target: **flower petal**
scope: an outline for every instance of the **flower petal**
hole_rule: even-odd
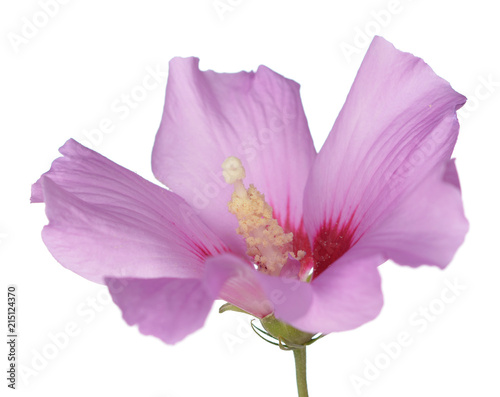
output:
[[[458,134],[456,111],[466,100],[463,96],[455,92],[447,82],[436,75],[426,63],[410,54],[398,51],[390,43],[379,37],[375,37],[368,51],[341,112],[325,144],[316,158],[305,192],[304,205],[304,215],[306,229],[313,243],[313,252],[317,253],[316,261],[322,264],[315,270],[315,277],[352,246],[367,232],[385,219],[409,191],[427,177],[437,165],[449,160]],[[325,253],[321,246],[337,247],[330,252]]]
[[[304,331],[314,333],[326,333],[343,331],[355,328],[377,317],[383,305],[383,297],[381,289],[381,279],[377,268],[385,259],[379,256],[359,257],[354,253],[349,252],[310,283],[282,278],[270,277],[265,275],[259,276],[260,281],[274,307],[274,313],[276,317]]]
[[[442,164],[410,194],[402,202],[386,219],[368,232],[352,250],[358,250],[368,252],[383,252],[386,257],[391,259],[402,265],[417,266],[424,263],[444,268],[452,259],[459,246],[461,245],[468,230],[468,223],[464,214],[457,173],[454,161],[450,161],[446,164]]]
[[[138,324],[141,334],[156,336],[166,343],[175,344],[191,333],[202,327],[213,304],[226,280],[234,275],[239,270],[232,264],[232,259],[221,255],[208,260],[203,279],[187,279],[165,278],[149,279],[127,278],[105,278],[114,302],[121,308],[124,320],[130,325]]]
[[[259,318],[263,318],[273,312],[273,308],[272,304],[261,285],[258,277],[261,273],[256,270],[252,264],[237,256],[232,254],[224,254],[223,256],[227,263],[231,263],[236,272],[229,278],[221,291],[219,297],[247,312]],[[220,256],[207,260],[207,267],[209,262],[219,260]]]
[[[224,240],[234,251],[237,246],[244,252],[244,246],[240,237],[234,233],[237,226],[236,219],[226,209],[233,189],[226,184],[222,176],[221,164],[229,156],[240,157],[246,170],[245,184],[253,183],[266,197],[281,225],[288,224],[287,231],[301,228],[303,191],[310,166],[316,154],[301,103],[298,84],[281,76],[262,65],[256,72],[243,72],[232,74],[199,70],[197,58],[176,58],[171,61],[163,117],[155,143],[152,162],[154,174],[159,180],[185,199],[198,211],[202,220]]]
[[[188,204],[177,195],[149,182],[91,150],[84,147],[73,140],[69,140],[60,150],[64,156],[54,161],[50,171],[43,175],[33,187],[32,202],[45,202],[49,223],[42,232],[43,240],[52,254],[62,265],[92,281],[103,282],[104,276],[125,277],[198,277],[202,272],[204,260],[209,256],[226,251],[225,247],[192,211]]]

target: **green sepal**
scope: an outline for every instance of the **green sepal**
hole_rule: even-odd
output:
[[[273,314],[271,314],[260,320],[262,325],[267,332],[281,343],[282,341],[291,348],[296,347],[309,345],[316,334],[307,333],[299,330],[294,327],[275,318]]]
[[[227,311],[231,311],[248,314],[251,315],[251,314],[229,303],[224,303],[219,309],[219,313],[223,313]]]

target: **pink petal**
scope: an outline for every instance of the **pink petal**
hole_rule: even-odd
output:
[[[468,230],[468,223],[464,215],[462,202],[456,169],[453,160],[445,164],[441,164],[410,194],[391,213],[386,219],[368,232],[352,250],[358,250],[368,252],[383,252],[386,257],[404,265],[417,266],[424,263],[444,268],[452,259],[459,246],[461,245]]]
[[[264,66],[259,67],[258,72],[243,72],[232,74],[209,71],[200,72],[197,58],[176,58],[171,61],[163,117],[153,151],[153,171],[159,180],[185,199],[196,209],[202,219],[235,251],[237,246],[244,253],[244,247],[239,236],[234,233],[237,226],[236,218],[227,211],[227,204],[233,189],[223,181],[221,164],[229,156],[240,157],[246,170],[245,185],[253,183],[265,196],[274,209],[275,215],[284,227],[288,223],[287,231],[300,228],[302,217],[302,205],[303,191],[309,169],[315,156],[315,151],[301,103],[298,84],[279,75]]]
[[[187,279],[165,278],[149,279],[127,278],[105,278],[114,302],[121,308],[124,320],[130,325],[138,324],[141,334],[156,336],[166,343],[175,344],[191,333],[202,327],[213,304],[226,280],[235,274],[239,270],[232,264],[232,258],[221,255],[208,260],[205,273],[203,279]]]
[[[398,51],[390,43],[379,37],[375,37],[362,64],[345,104],[325,144],[316,158],[305,192],[304,205],[305,226],[313,241],[315,258],[319,265],[315,271],[315,277],[319,274],[357,242],[363,236],[389,216],[408,191],[414,190],[432,171],[437,165],[449,160],[458,134],[458,123],[456,119],[456,109],[463,105],[465,98],[454,91],[446,81],[437,76],[427,64],[410,54]],[[329,247],[327,253],[323,247]]]
[[[355,328],[377,317],[383,305],[383,297],[381,289],[381,282],[377,267],[385,260],[379,256],[361,257],[349,252],[310,283],[301,282],[284,278],[271,277],[263,275],[259,276],[260,281],[274,307],[274,313],[276,317],[304,331],[314,333],[326,333],[343,331]]]
[[[54,161],[51,170],[42,176],[33,187],[32,202],[46,202],[46,211],[49,222],[42,232],[43,240],[52,254],[62,265],[92,281],[103,282],[104,276],[119,277],[198,277],[202,272],[204,260],[208,257],[226,250],[223,244],[199,219],[185,201],[178,196],[145,180],[93,151],[82,146],[73,140],[69,140],[60,150],[64,156]]]
[[[252,264],[238,256],[231,254],[222,255],[227,263],[231,263],[235,271],[231,277],[226,283],[222,289],[219,297],[224,300],[250,313],[259,318],[263,318],[273,312],[273,306],[261,285],[259,279],[260,272],[255,269]],[[220,256],[207,260],[207,266],[212,262],[217,261]]]
[[[299,266],[291,259],[280,277],[269,276],[256,270],[242,259],[232,254],[226,254],[207,260],[207,268],[224,258],[225,264],[233,267],[234,272],[227,280],[219,295],[223,299],[260,318],[272,313],[278,318],[302,330],[315,333],[320,332],[326,333],[346,330],[355,328],[375,318],[381,310],[383,300],[380,283],[381,282],[377,267],[386,259],[379,256],[359,256],[354,252],[346,255],[310,283],[298,281],[297,273]]]

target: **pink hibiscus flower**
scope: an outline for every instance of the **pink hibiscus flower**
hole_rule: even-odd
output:
[[[315,151],[301,103],[298,84],[262,66],[256,72],[227,74],[199,70],[197,58],[176,58],[171,61],[163,118],[154,146],[152,163],[154,174],[169,190],[159,187],[70,139],[60,150],[62,154],[32,188],[32,202],[45,202],[49,223],[42,231],[43,240],[54,257],[64,266],[89,280],[107,284],[128,325],[138,324],[141,333],[154,335],[167,343],[175,343],[202,326],[215,299],[222,299],[260,319],[273,313],[276,318],[308,333],[327,333],[352,329],[377,317],[383,303],[378,266],[386,260],[413,267],[426,264],[443,268],[450,262],[467,231],[457,173],[451,157],[459,129],[456,112],[466,101],[420,59],[399,51],[381,37],[374,38],[333,129],[319,153]]]

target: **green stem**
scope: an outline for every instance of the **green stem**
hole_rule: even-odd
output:
[[[295,349],[293,351],[294,355],[296,371],[296,376],[298,392],[298,397],[308,397],[307,383],[306,376],[306,348],[305,347],[301,348]]]

